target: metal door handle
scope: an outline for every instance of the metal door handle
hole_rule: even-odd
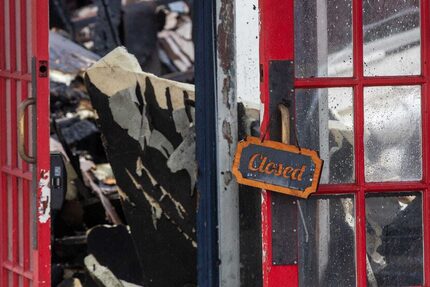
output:
[[[25,161],[30,164],[35,164],[36,162],[36,158],[28,155],[27,154],[25,150],[25,113],[26,109],[31,105],[35,105],[37,103],[36,102],[35,98],[28,98],[19,105],[18,110],[18,151],[21,158]]]

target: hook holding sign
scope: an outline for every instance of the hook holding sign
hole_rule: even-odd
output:
[[[258,137],[248,137],[239,143],[234,160],[233,171],[238,183],[278,192],[303,198],[307,198],[312,193],[316,192],[319,183],[323,162],[315,151],[279,142],[267,140],[263,142]],[[283,131],[289,130],[286,118],[288,122],[288,112],[284,109],[280,107],[283,125]],[[283,141],[288,142],[289,136],[283,132]]]

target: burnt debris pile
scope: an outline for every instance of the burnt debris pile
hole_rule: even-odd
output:
[[[194,156],[195,143],[194,124],[194,87],[186,83],[194,82],[194,52],[190,5],[187,1],[84,0],[80,1],[51,0],[50,65],[51,160],[52,218],[52,286],[196,286],[196,239],[195,220],[197,196],[195,191],[196,167]]]

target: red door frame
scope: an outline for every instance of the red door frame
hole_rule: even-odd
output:
[[[0,169],[0,225],[0,287],[19,286],[50,286],[50,222],[49,205],[50,201],[49,178],[49,78],[47,72],[49,53],[49,0],[0,0],[0,7]],[[25,151],[32,150],[30,136],[36,149],[36,164],[33,168],[18,156],[18,120],[19,106],[27,99],[32,97],[36,99],[35,117],[36,121],[30,128],[30,114],[27,109],[24,123]],[[29,63],[33,57],[35,65],[32,74],[32,67]],[[5,99],[9,94],[9,100]]]
[[[365,206],[365,193],[377,192],[419,191],[423,192],[424,275],[424,286],[430,286],[430,230],[430,119],[430,65],[428,61],[430,57],[430,3],[426,0],[420,0],[421,16],[421,57],[422,73],[418,76],[401,76],[367,77],[363,76],[363,61],[362,0],[352,0],[353,34],[353,48],[354,68],[353,77],[347,78],[319,78],[295,79],[294,88],[303,88],[354,87],[354,134],[355,174],[356,182],[352,184],[320,185],[317,194],[331,194],[354,193],[356,200],[356,254],[357,286],[366,286],[366,245]],[[422,85],[422,134],[423,178],[420,182],[368,183],[364,182],[364,115],[363,86],[389,86],[391,85]],[[261,101],[264,105],[264,112],[262,126],[262,135],[267,128],[270,119],[269,110],[269,60],[294,60],[294,0],[259,0],[261,21],[260,44],[260,63],[262,67]],[[272,265],[271,236],[272,223],[270,202],[271,192],[263,190],[262,197],[263,280],[264,287],[285,286],[298,286],[298,265],[290,265],[278,266]]]

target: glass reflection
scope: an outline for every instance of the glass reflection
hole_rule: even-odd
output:
[[[352,52],[352,0],[304,0],[302,1],[295,1],[295,69],[296,77],[324,77],[328,76],[339,77],[345,77],[352,76],[353,67]]]
[[[347,287],[356,285],[355,267],[355,216],[354,197],[351,195],[334,195],[332,196],[326,196],[312,197],[306,200],[298,200],[298,211],[299,273],[299,286],[307,287],[310,286],[343,286]]]
[[[364,66],[364,75],[369,76],[408,75],[415,75],[420,74],[420,9],[418,0],[383,1],[377,0],[363,0],[363,6]]]
[[[422,179],[421,116],[421,88],[418,86],[394,86],[392,87],[379,87],[365,88],[364,93],[364,115],[365,127],[364,134],[365,156],[365,178],[367,182],[394,181],[412,181]]]
[[[368,195],[366,198],[366,237],[367,263],[367,276],[368,286],[376,287],[389,286],[421,286],[423,282],[423,261],[422,206],[421,193],[403,193],[392,195]]]
[[[319,151],[320,157],[324,160],[324,164],[320,182],[323,183],[349,183],[354,181],[354,158],[353,111],[352,88],[330,88],[328,89],[300,89],[296,90],[296,108],[297,132],[299,144],[304,147]]]

